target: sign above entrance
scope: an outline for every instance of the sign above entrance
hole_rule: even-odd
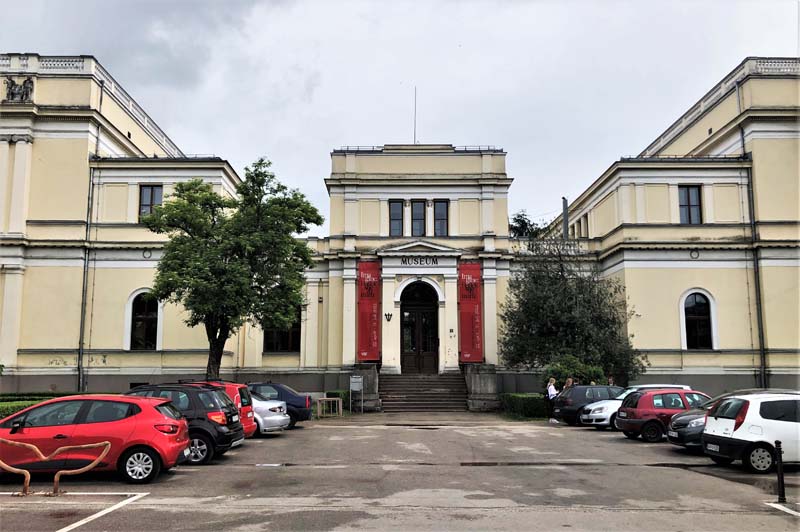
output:
[[[436,257],[427,257],[414,256],[410,257],[400,257],[400,265],[417,266],[438,266],[440,260]]]

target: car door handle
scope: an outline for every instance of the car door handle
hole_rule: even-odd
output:
[[[53,439],[64,439],[68,438],[68,436],[64,434],[58,434],[54,436]]]

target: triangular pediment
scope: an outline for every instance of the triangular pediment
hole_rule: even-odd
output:
[[[457,256],[462,254],[464,250],[422,240],[416,240],[399,245],[388,246],[380,249],[376,252],[380,256],[391,256],[414,255],[418,255],[422,254],[426,255],[451,256]]]

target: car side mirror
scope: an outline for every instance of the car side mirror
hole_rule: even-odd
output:
[[[20,420],[18,421],[14,421],[11,426],[10,434],[14,434],[18,432],[24,425],[24,421]]]

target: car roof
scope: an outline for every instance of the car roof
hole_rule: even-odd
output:
[[[169,398],[155,398],[117,394],[77,394],[75,395],[63,396],[50,399],[43,401],[37,404],[53,403],[55,402],[79,400],[118,401],[131,403],[142,402],[150,402],[158,404],[169,401]]]
[[[785,392],[781,393],[771,392],[767,392],[762,394],[735,394],[725,398],[726,399],[741,398],[745,398],[750,401],[768,400],[777,399],[791,399],[800,400],[800,392]]]
[[[690,390],[692,389],[690,385],[672,384],[642,384],[640,385],[632,385],[628,387],[631,388],[640,390],[655,389],[681,389]]]
[[[698,390],[691,389],[673,388],[657,388],[655,389],[642,389],[636,391],[645,394],[655,394],[661,392],[665,392],[674,393],[678,392],[691,393],[697,393],[705,396],[709,395]]]

